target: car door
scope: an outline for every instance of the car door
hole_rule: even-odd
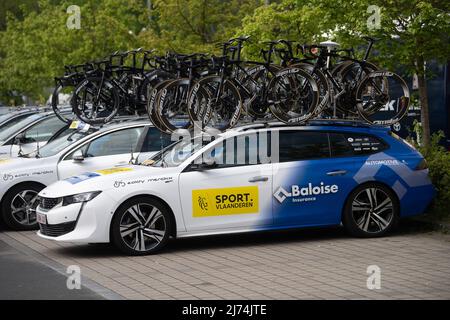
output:
[[[128,164],[131,158],[131,151],[133,151],[133,157],[137,157],[136,150],[140,138],[144,130],[144,126],[137,126],[129,128],[118,130],[106,133],[89,141],[65,154],[58,165],[58,175],[59,179],[64,179],[71,176],[86,172],[114,166],[120,164]],[[73,160],[74,153],[79,153],[80,150],[83,155],[84,159],[80,160]]]
[[[234,228],[247,228],[252,229],[273,224],[271,195],[272,187],[272,165],[261,156],[267,148],[267,139],[263,139],[259,134],[246,134],[238,137],[231,137],[218,143],[199,157],[180,174],[179,181],[179,190],[182,208],[183,216],[187,231],[198,231],[205,230],[205,232]],[[214,159],[214,164],[207,168],[201,167],[206,159]]]
[[[335,157],[331,152],[330,148],[329,133],[322,131],[308,131],[307,130],[280,130],[279,139],[279,162],[273,166],[274,175],[273,190],[273,212],[275,225],[284,226],[313,226],[339,224],[341,217],[342,207],[350,188],[354,185],[353,176],[356,170],[353,159],[346,157]]]

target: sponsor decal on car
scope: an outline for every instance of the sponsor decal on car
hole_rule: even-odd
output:
[[[214,189],[192,190],[193,212],[193,217],[204,217],[228,215],[259,213],[259,195],[257,186],[246,186],[244,187],[218,188]]]
[[[287,192],[287,190],[281,186],[276,190],[273,196],[279,203],[283,203],[287,198],[292,198],[292,202],[301,202],[316,201],[316,195],[334,194],[338,192],[339,188],[337,184],[329,185],[325,185],[322,181],[319,185],[313,185],[312,183],[308,183],[306,186],[292,185]]]
[[[100,174],[94,172],[90,172],[79,175],[71,177],[64,180],[72,184],[76,184],[81,182],[95,177],[100,176]]]
[[[90,125],[80,121],[75,121],[77,120],[73,121],[72,121],[69,127],[69,129],[79,130],[80,131],[85,132],[89,130],[90,126]]]
[[[108,175],[123,172],[133,171],[133,169],[131,168],[126,167],[120,168],[121,167],[117,168],[112,168],[97,170],[93,172],[98,173],[102,175]]]
[[[0,165],[9,163],[11,160],[9,159],[0,159]]]
[[[72,184],[76,184],[83,181],[96,177],[104,175],[108,175],[118,173],[132,171],[134,170],[131,168],[123,167],[125,168],[112,168],[97,170],[93,172],[89,172],[76,176],[71,177],[64,180]]]

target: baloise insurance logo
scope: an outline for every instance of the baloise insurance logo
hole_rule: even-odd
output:
[[[319,185],[314,185],[311,183],[303,187],[298,185],[292,185],[288,191],[281,186],[276,190],[273,196],[276,198],[279,203],[283,203],[287,198],[293,198],[291,202],[299,202],[312,201],[316,200],[315,195],[332,194],[337,193],[339,189],[337,185],[325,185],[322,181]]]

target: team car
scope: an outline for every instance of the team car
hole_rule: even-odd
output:
[[[0,209],[2,219],[9,228],[16,230],[28,230],[37,228],[35,209],[37,194],[46,186],[58,180],[88,171],[94,171],[103,167],[137,160],[141,157],[149,157],[170,143],[170,136],[161,133],[147,121],[131,121],[117,120],[117,122],[100,128],[88,128],[79,122],[70,133],[52,141],[36,151],[18,158],[0,159]]]
[[[36,108],[27,108],[25,109],[17,108],[17,110],[11,108],[4,108],[8,111],[3,114],[0,115],[0,131],[4,130],[10,127],[20,121],[31,115],[32,115],[38,111],[40,110]]]
[[[15,157],[20,154],[30,153],[40,147],[44,146],[49,141],[67,133],[69,125],[57,118],[53,112],[43,112],[35,111],[35,113],[26,117],[6,128],[2,128],[0,131],[0,158]]]
[[[416,215],[424,212],[432,199],[435,191],[428,177],[427,165],[422,155],[410,145],[383,127],[351,123],[317,121],[304,126],[267,125],[223,132],[217,135],[203,134],[190,139],[184,138],[137,165],[123,165],[74,176],[51,185],[40,192],[37,216],[40,228],[38,236],[59,241],[96,243],[111,242],[125,253],[132,255],[151,254],[162,248],[171,236],[179,238],[194,236],[233,233],[262,230],[343,225],[353,235],[360,237],[382,236],[392,230],[400,218]]]

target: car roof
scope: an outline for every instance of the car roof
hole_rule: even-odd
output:
[[[103,132],[112,130],[117,128],[132,127],[130,126],[141,125],[152,126],[153,128],[153,125],[148,118],[149,117],[138,117],[132,116],[134,117],[118,117],[114,118],[110,123],[104,124],[100,126],[92,126],[90,130],[94,132]]]
[[[386,132],[391,131],[389,127],[377,125],[372,125],[362,121],[353,120],[329,119],[315,119],[303,124],[292,125],[277,121],[265,121],[250,123],[241,123],[237,126],[226,131],[219,135],[225,138],[238,135],[247,131],[272,128],[302,130],[323,131],[337,131],[360,132],[366,132],[370,133],[379,132]]]

